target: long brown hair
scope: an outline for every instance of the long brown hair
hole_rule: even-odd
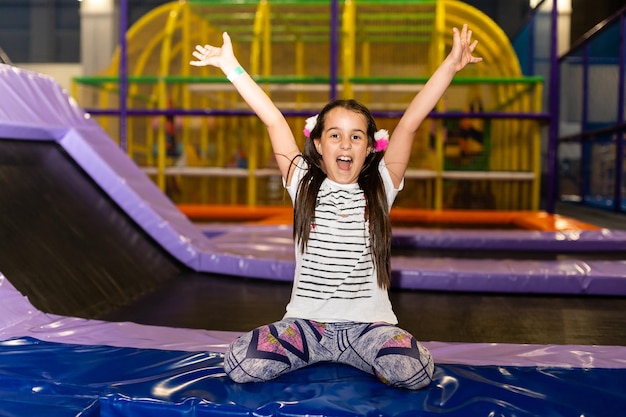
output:
[[[314,140],[320,138],[324,129],[325,117],[330,110],[340,107],[361,114],[366,118],[368,142],[371,149],[375,149],[374,133],[378,130],[369,109],[355,100],[336,100],[327,104],[318,115],[317,122],[304,144],[304,150],[302,156],[308,166],[308,170],[303,176],[298,188],[294,210],[294,227],[293,234],[294,238],[299,244],[299,248],[303,253],[308,242],[311,226],[315,220],[315,208],[319,189],[326,176],[321,164],[322,158],[315,146]],[[383,156],[383,152],[372,152],[367,155],[364,165],[358,177],[358,184],[364,193],[366,201],[365,217],[369,222],[369,230],[372,258],[373,263],[377,272],[377,281],[380,288],[385,289],[389,288],[391,279],[390,259],[391,245],[391,225],[389,217],[389,209],[382,179],[378,170],[379,164]]]

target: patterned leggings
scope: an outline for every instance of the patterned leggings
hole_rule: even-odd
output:
[[[381,381],[391,386],[418,389],[428,386],[432,379],[434,364],[429,351],[415,340],[409,333],[393,325],[385,323],[322,323],[301,319],[286,319],[275,323],[262,326],[240,337],[230,345],[225,357],[225,370],[232,380],[243,383],[270,380],[288,372],[319,362],[336,362],[350,365],[365,372],[376,375]]]

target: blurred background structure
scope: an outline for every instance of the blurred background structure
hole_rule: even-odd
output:
[[[382,128],[391,125],[449,48],[451,26],[470,22],[487,64],[466,69],[418,134],[407,178],[407,190],[397,202],[400,207],[427,209],[534,210],[545,208],[552,212],[556,201],[574,202],[615,211],[624,211],[623,142],[614,138],[623,131],[623,69],[620,65],[620,1],[449,1],[361,2],[297,1],[287,2],[196,0],[169,2],[155,0],[3,1],[0,45],[15,64],[46,73],[58,79],[177,204],[288,205],[262,127],[215,69],[191,69],[187,64],[194,43],[219,43],[222,30],[230,31],[247,70],[261,81],[298,132],[304,120],[331,97],[355,97],[372,107]],[[558,73],[559,101],[551,100],[550,78]],[[557,29],[552,33],[552,4],[558,4]],[[561,58],[558,72],[552,73],[556,55]],[[128,99],[120,101],[120,90]],[[127,34],[123,44],[120,33]]]

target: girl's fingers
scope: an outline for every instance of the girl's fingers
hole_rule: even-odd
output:
[[[223,36],[224,43],[221,48],[206,44],[207,45],[195,45],[195,51],[192,51],[192,55],[198,60],[196,61],[192,61],[191,64],[198,66],[209,64],[209,62],[213,58],[217,58],[218,60],[225,50],[226,54],[227,54],[231,51],[228,49],[232,48],[229,35],[225,31],[222,36]],[[216,65],[215,62],[210,65]],[[226,45],[226,50],[223,49]]]

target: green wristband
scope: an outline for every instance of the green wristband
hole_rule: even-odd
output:
[[[230,71],[227,75],[227,79],[231,82],[232,82],[240,75],[245,73],[245,71],[241,66],[237,66],[237,67]]]

